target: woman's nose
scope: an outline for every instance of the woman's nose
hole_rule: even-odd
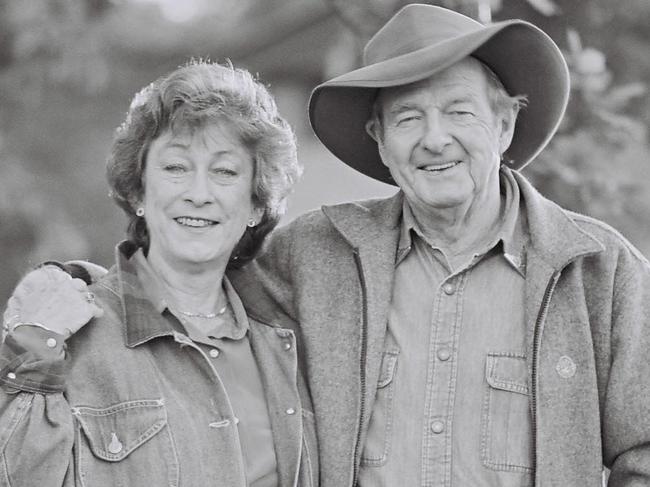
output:
[[[197,170],[190,182],[186,192],[186,199],[198,207],[213,202],[214,198],[209,186],[209,180],[206,174],[203,174]]]

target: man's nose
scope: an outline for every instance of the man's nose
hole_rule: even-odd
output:
[[[214,197],[210,189],[210,183],[208,177],[208,175],[200,171],[196,171],[193,176],[186,191],[185,196],[186,200],[193,203],[196,206],[201,206],[213,202]]]
[[[441,114],[437,112],[427,114],[426,118],[426,122],[423,127],[421,142],[422,147],[433,153],[441,153],[447,145],[449,145],[452,141],[452,137],[450,133],[449,128]]]

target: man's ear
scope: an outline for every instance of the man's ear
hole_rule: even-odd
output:
[[[498,118],[499,127],[500,131],[499,136],[499,142],[500,154],[503,155],[510,146],[513,138],[518,110],[515,106],[508,109],[504,109]]]
[[[376,118],[373,118],[367,121],[365,125],[365,129],[369,136],[378,144],[380,144],[381,136],[380,132],[381,128]]]

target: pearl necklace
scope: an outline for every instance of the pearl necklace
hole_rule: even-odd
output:
[[[227,308],[227,304],[220,309],[216,312],[206,313],[194,312],[186,311],[178,309],[177,311],[183,315],[190,318],[213,319],[219,316],[224,314]]]

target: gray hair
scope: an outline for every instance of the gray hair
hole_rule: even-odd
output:
[[[123,124],[117,129],[107,164],[107,176],[113,200],[125,211],[129,220],[128,237],[138,246],[148,250],[149,237],[144,218],[136,216],[134,205],[144,197],[143,176],[147,154],[152,142],[166,131],[195,130],[215,121],[225,121],[233,127],[252,154],[255,166],[252,199],[255,206],[265,210],[261,220],[255,227],[248,227],[231,255],[228,267],[238,267],[255,257],[268,233],[276,226],[286,209],[286,200],[303,169],[298,162],[295,136],[289,124],[279,115],[275,101],[265,86],[244,69],[200,60],[193,60],[144,88],[134,96]]]

